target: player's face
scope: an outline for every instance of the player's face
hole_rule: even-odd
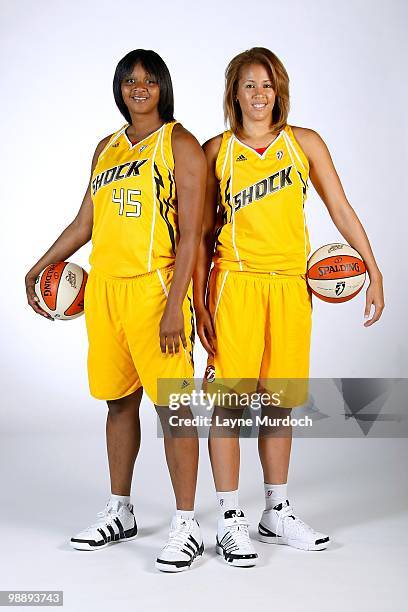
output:
[[[125,77],[121,84],[121,90],[124,102],[131,113],[144,114],[148,114],[157,108],[160,97],[160,89],[155,77],[148,73],[141,64],[136,64],[130,74]]]
[[[264,120],[269,117],[272,118],[272,111],[275,101],[276,96],[272,86],[271,76],[265,66],[261,64],[251,64],[242,67],[238,83],[237,93],[236,97],[240,105],[243,117],[252,120]]]

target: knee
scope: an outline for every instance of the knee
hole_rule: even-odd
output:
[[[108,409],[108,417],[111,419],[117,419],[122,417],[138,415],[139,408],[142,395],[142,391],[138,389],[137,391],[127,396],[115,400],[111,400],[107,401]]]

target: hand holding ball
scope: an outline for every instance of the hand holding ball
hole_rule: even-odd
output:
[[[308,284],[313,294],[324,301],[335,303],[344,302],[350,300],[360,292],[365,282],[366,274],[366,267],[364,262],[359,253],[349,245],[333,243],[333,244],[324,245],[313,253],[308,262],[307,279]]]
[[[39,300],[39,304],[41,308],[51,315],[53,319],[66,320],[75,318],[83,314],[84,308],[84,293],[88,275],[86,271],[81,267],[71,262],[58,262],[58,263],[48,265],[37,278],[35,282],[35,292]]]

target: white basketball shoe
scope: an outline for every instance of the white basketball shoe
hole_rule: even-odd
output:
[[[316,531],[295,515],[293,509],[287,499],[284,503],[279,503],[271,509],[263,512],[258,528],[258,539],[263,543],[285,544],[303,550],[321,550],[327,548],[330,542],[329,536]]]
[[[184,518],[176,514],[172,519],[168,541],[162,549],[156,560],[155,567],[161,571],[166,572],[179,572],[187,570],[193,563],[201,558],[204,552],[204,547],[200,528],[198,522],[193,518]]]
[[[218,525],[216,541],[216,552],[222,556],[228,565],[243,567],[250,567],[256,565],[258,558],[249,536],[249,524],[242,510],[237,509],[235,510],[229,510],[225,512],[223,517],[218,520]]]
[[[97,514],[98,519],[96,523],[75,535],[70,542],[71,546],[76,549],[89,551],[96,550],[100,550],[116,542],[122,542],[132,540],[136,537],[138,531],[132,505],[118,502],[108,502],[103,511]]]

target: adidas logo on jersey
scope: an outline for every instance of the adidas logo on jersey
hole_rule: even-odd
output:
[[[245,161],[248,159],[242,154],[240,154],[236,159],[235,161]]]
[[[284,154],[282,150],[278,150],[280,151],[277,151],[276,156],[278,160],[281,160],[282,159]]]
[[[113,143],[112,148],[114,148],[118,147],[120,143],[118,142],[114,144]]]

